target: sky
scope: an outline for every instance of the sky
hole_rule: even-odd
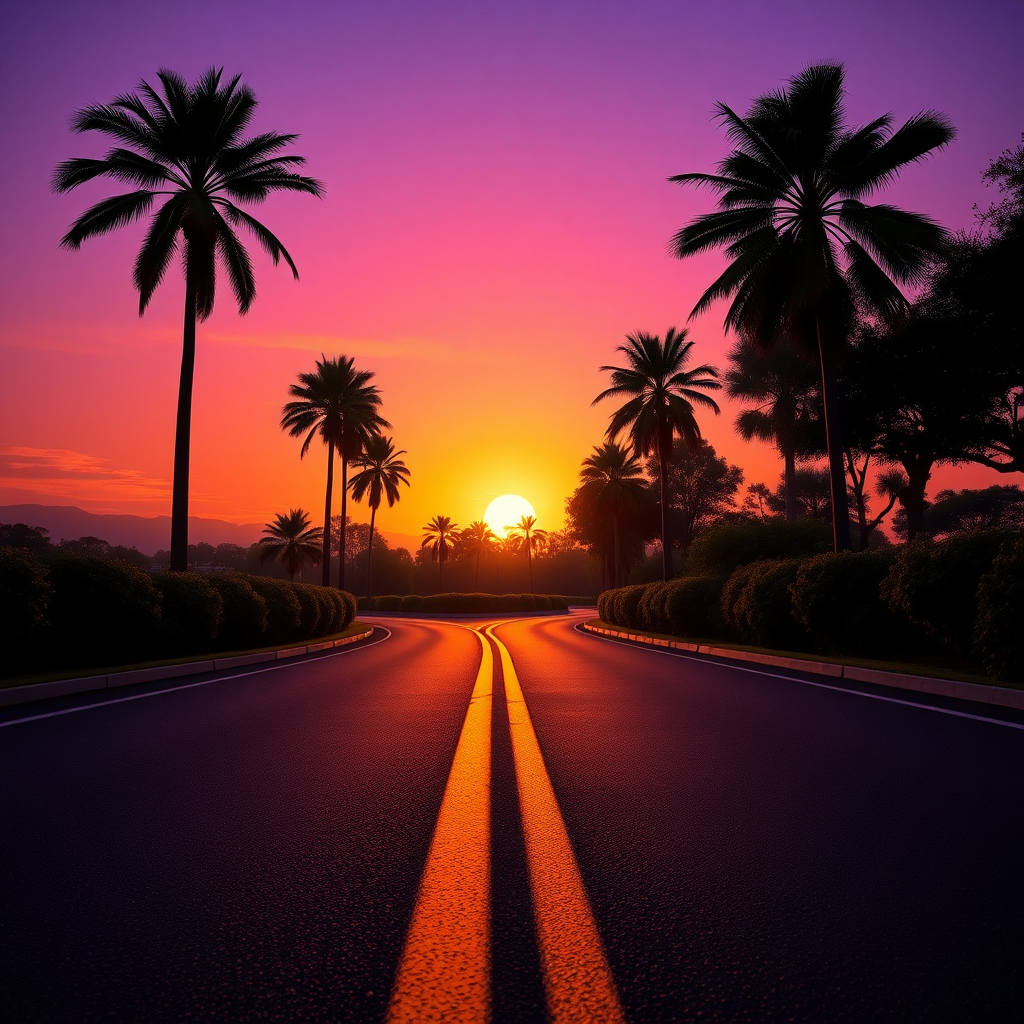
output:
[[[980,172],[1024,131],[1024,1],[998,2],[614,2],[427,3],[256,2],[19,2],[0,1],[0,503],[74,504],[94,512],[168,515],[184,286],[173,268],[142,319],[130,273],[145,227],[139,223],[65,253],[57,244],[75,216],[117,188],[100,180],[58,197],[48,187],[58,161],[105,152],[105,139],[69,132],[70,115],[85,104],[108,101],[166,66],[192,79],[212,64],[243,76],[261,101],[252,130],[297,132],[308,172],[326,183],[326,196],[279,195],[254,212],[281,238],[299,265],[300,281],[254,248],[258,296],[248,315],[239,316],[223,280],[215,313],[199,327],[192,432],[191,514],[257,523],[296,506],[322,517],[326,453],[315,447],[300,461],[299,443],[278,428],[288,386],[322,354],[354,356],[358,367],[373,371],[414,485],[377,522],[386,531],[415,535],[434,514],[467,524],[499,493],[520,493],[535,506],[541,526],[558,529],[582,459],[602,440],[611,406],[590,407],[627,332],[683,327],[696,299],[724,265],[718,254],[680,262],[666,253],[670,235],[713,204],[710,195],[667,183],[670,174],[711,170],[728,147],[711,114],[717,100],[741,110],[811,62],[836,59],[846,64],[849,120],[859,124],[887,111],[901,121],[926,108],[946,112],[959,132],[954,145],[907,170],[883,198],[957,229],[973,225],[973,205],[991,202]],[[738,406],[723,401],[722,415],[698,414],[704,437],[745,472],[745,483],[776,482],[782,466],[771,447],[740,441],[733,429]],[[725,365],[724,307],[719,305],[688,325],[697,361]],[[941,467],[932,488],[1007,482],[980,467]]]

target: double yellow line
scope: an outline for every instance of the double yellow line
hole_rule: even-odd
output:
[[[555,1024],[616,1024],[625,1020],[589,902],[510,654],[491,626],[482,631],[473,628],[482,645],[481,663],[456,750],[388,1010],[388,1023],[437,1021],[488,1022],[491,1014],[490,820],[491,734],[493,658],[488,636],[496,643],[502,669],[532,896],[548,1010]]]

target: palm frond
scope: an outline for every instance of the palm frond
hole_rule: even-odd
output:
[[[103,200],[91,207],[76,220],[68,232],[61,240],[60,247],[73,250],[78,249],[85,239],[105,233],[133,222],[148,212],[154,201],[153,193],[144,189]]]

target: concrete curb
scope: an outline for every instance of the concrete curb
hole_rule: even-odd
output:
[[[260,663],[271,662],[345,646],[368,638],[373,632],[372,627],[363,633],[331,641],[225,658],[217,658],[195,662],[157,666],[151,668],[40,683],[0,689],[0,708],[13,706],[51,698],[134,685],[140,683],[183,677]]]
[[[763,665],[807,672],[834,678],[839,678],[1005,707],[1024,711],[1024,691],[1004,687],[898,673],[840,664],[761,654],[681,641],[673,641],[582,623],[583,629],[589,632],[625,639],[660,647],[672,648],[733,661],[750,662]]]

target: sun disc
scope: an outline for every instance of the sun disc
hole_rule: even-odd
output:
[[[520,496],[511,494],[505,494],[494,499],[488,506],[484,516],[485,523],[500,537],[505,537],[509,528],[518,523],[523,516],[535,516],[536,512],[532,505],[525,499]]]

